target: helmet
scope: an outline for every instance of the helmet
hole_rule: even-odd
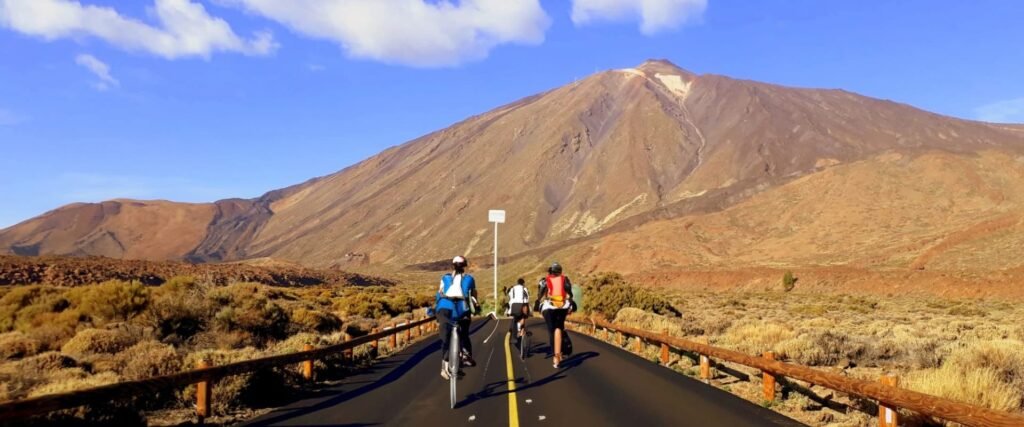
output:
[[[550,266],[549,270],[548,270],[550,274],[558,275],[562,274],[562,266],[556,261]]]
[[[455,256],[452,261],[453,267],[457,268],[457,269],[461,268],[465,268],[468,264],[468,261],[462,256]]]

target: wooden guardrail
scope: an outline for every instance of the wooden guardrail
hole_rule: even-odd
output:
[[[767,352],[764,357],[758,357],[693,341],[639,329],[614,324],[603,319],[592,317],[585,321],[567,318],[567,323],[593,328],[593,335],[600,328],[616,332],[616,343],[620,343],[620,334],[633,336],[648,342],[661,345],[661,361],[667,364],[669,347],[698,354],[701,359],[701,377],[706,380],[710,378],[708,357],[712,357],[758,369],[765,375],[765,396],[767,400],[774,400],[774,381],[780,377],[794,378],[845,393],[879,401],[880,427],[896,426],[896,408],[904,408],[921,414],[951,421],[974,427],[1024,427],[1024,415],[1002,412],[896,387],[895,377],[885,377],[879,382],[855,379],[803,366],[773,360],[775,355]],[[768,382],[772,383],[770,391]]]
[[[411,340],[414,329],[420,337],[429,330],[436,330],[435,318],[425,318],[392,327],[383,331],[352,339],[346,342],[315,349],[308,345],[304,351],[255,359],[218,366],[208,366],[203,360],[197,369],[169,375],[134,381],[122,382],[93,388],[14,401],[0,402],[0,420],[7,422],[78,406],[106,404],[114,400],[193,385],[197,386],[197,414],[201,419],[210,415],[210,384],[220,378],[247,373],[262,369],[300,364],[300,371],[307,380],[313,377],[312,361],[339,354],[351,356],[351,351],[361,345],[370,345],[376,348],[382,339],[388,339],[390,348],[396,348],[398,335],[404,332],[405,342]]]

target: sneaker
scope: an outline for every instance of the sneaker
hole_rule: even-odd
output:
[[[449,380],[450,376],[448,366],[449,366],[447,361],[443,361],[442,363],[441,376],[444,380]]]
[[[475,360],[470,356],[466,355],[462,361],[462,366],[471,367],[475,367],[477,364]]]

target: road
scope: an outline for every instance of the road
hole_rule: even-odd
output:
[[[506,334],[510,320],[476,322],[471,333],[478,367],[466,368],[466,376],[457,384],[461,400],[455,409],[449,408],[448,383],[440,377],[439,340],[425,340],[377,363],[372,370],[349,378],[341,384],[321,390],[316,397],[300,401],[243,424],[251,426],[299,426],[448,425],[513,426],[576,425],[643,426],[660,425],[683,426],[800,426],[800,423],[602,342],[579,334],[572,334],[575,353],[556,370],[547,356],[547,337],[542,320],[532,318],[529,329],[534,331],[532,348],[535,353],[524,362],[519,358],[514,345],[507,346]],[[483,341],[494,331],[488,343]]]

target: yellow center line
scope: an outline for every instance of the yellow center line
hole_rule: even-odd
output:
[[[512,361],[512,357],[510,347],[510,332],[507,332],[505,339],[505,349],[507,368],[509,411],[509,427],[519,427],[519,422],[517,400],[515,390],[515,379]]]

